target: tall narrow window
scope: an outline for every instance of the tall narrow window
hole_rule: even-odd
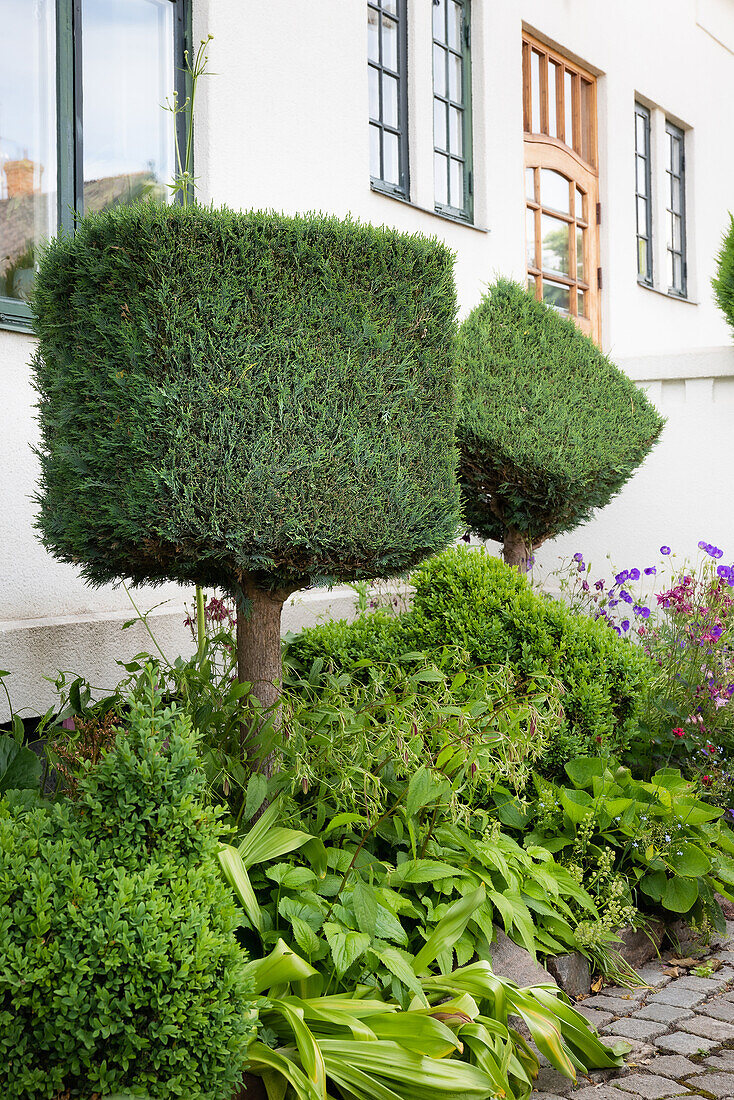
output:
[[[406,72],[407,56],[407,0],[368,0],[368,69],[370,125],[370,172],[373,183],[396,194],[408,197],[407,90]]]
[[[470,220],[472,213],[471,145],[470,0],[433,0],[434,150],[435,205],[437,210]]]
[[[526,180],[526,265],[528,286],[534,288],[536,297],[573,318],[584,332],[600,340],[599,292],[601,283],[598,225],[599,215],[596,128],[596,81],[593,75],[535,39],[523,35],[523,102]]]
[[[666,170],[668,186],[667,193],[668,239],[667,246],[669,291],[682,297],[687,296],[686,229],[685,196],[685,163],[684,132],[672,123],[666,120],[667,156],[668,161]]]
[[[38,247],[61,226],[73,232],[76,214],[146,197],[166,199],[174,168],[174,118],[161,107],[176,87],[182,104],[186,94],[183,65],[187,34],[188,0],[3,0],[3,37],[0,52],[0,324],[25,328],[32,318],[27,300],[32,286]]]
[[[652,240],[652,198],[651,175],[650,110],[639,103],[635,103],[636,220],[637,250],[637,265],[638,279],[648,285],[653,285]]]

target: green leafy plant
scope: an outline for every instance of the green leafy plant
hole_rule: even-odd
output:
[[[146,690],[127,702],[127,720],[112,750],[97,765],[85,767],[76,802],[39,803],[21,795],[0,799],[0,1092],[7,1097],[53,1098],[66,1093],[82,1097],[119,1092],[161,1100],[187,1095],[194,1100],[218,1100],[241,1080],[247,1047],[255,1032],[255,1006],[242,952],[234,936],[237,918],[230,891],[222,884],[217,862],[220,827],[215,814],[204,806],[190,721],[174,708],[164,708],[149,676]]]
[[[571,787],[537,780],[537,800],[512,807],[526,847],[541,845],[559,859],[565,860],[577,878],[589,886],[591,877],[606,865],[606,894],[617,913],[607,923],[610,927],[624,922],[618,913],[630,905],[652,913],[675,914],[699,920],[706,918],[722,932],[725,924],[715,893],[731,898],[734,886],[734,836],[721,820],[722,811],[697,798],[697,786],[674,769],[661,769],[647,782],[634,779],[629,770],[611,759],[579,759],[565,765]],[[513,826],[504,809],[507,799],[497,806],[501,818]],[[610,882],[627,883],[625,890],[609,889]]]
[[[503,542],[505,560],[524,570],[530,553],[544,541],[581,524],[619,492],[660,436],[664,423],[643,393],[623,374],[573,322],[517,284],[500,279],[461,325],[458,356],[461,385],[461,409],[457,434],[460,453],[459,476],[468,526],[482,538]]]
[[[721,249],[718,255],[717,274],[712,281],[715,299],[720,308],[723,312],[730,327],[734,330],[734,215],[730,215],[730,223],[723,237]]]
[[[134,584],[172,580],[223,589],[237,602],[238,679],[253,686],[249,698],[278,717],[281,607],[290,592],[328,576],[347,580],[399,574],[453,539],[460,515],[455,472],[455,297],[451,253],[439,242],[321,216],[295,217],[142,203],[85,217],[72,235],[53,240],[41,258],[33,300],[39,345],[35,366],[41,433],[38,525],[44,544],[58,559],[78,564],[85,579],[95,585],[124,577]],[[253,727],[245,752],[254,760],[262,757]]]

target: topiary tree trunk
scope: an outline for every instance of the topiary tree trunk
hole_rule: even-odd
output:
[[[503,545],[503,558],[507,564],[516,568],[522,573],[527,572],[530,549],[522,533],[516,527],[509,527],[505,529]]]

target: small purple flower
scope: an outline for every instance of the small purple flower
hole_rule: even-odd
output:
[[[660,547],[660,553],[663,555],[670,555],[671,551],[670,547],[666,545]]]
[[[629,629],[630,625],[630,621],[625,619],[626,620],[622,620],[621,625],[622,631],[627,632]]]
[[[640,579],[640,569],[634,568],[629,571],[629,579],[635,581]]]
[[[608,601],[608,605],[611,609],[612,608],[616,607],[618,605],[619,601],[618,599],[611,599]]]
[[[629,572],[625,570],[615,575],[615,583],[619,585],[623,584],[630,576]]]
[[[580,552],[576,552],[573,556],[573,561],[579,562],[583,562],[583,554]]]
[[[719,565],[717,568],[717,575],[725,579],[729,578],[731,574],[731,570],[729,566],[723,565]]]
[[[621,630],[619,626],[614,626],[613,629],[620,637],[621,635]]]
[[[710,544],[705,543],[703,540],[698,542],[698,548],[702,550],[707,550],[707,549]]]
[[[582,591],[587,592],[591,589],[587,581],[585,580],[582,584]]]
[[[620,599],[629,604],[633,602],[633,598],[627,590],[621,589],[619,595]]]
[[[595,589],[599,591],[603,590],[605,583],[603,579],[602,579],[595,581]]]
[[[723,552],[720,548],[714,547],[710,555],[716,559],[723,557]]]
[[[577,567],[577,571],[580,573],[585,572],[586,568],[585,563],[582,561],[578,563]]]
[[[656,574],[656,566],[651,566],[644,569],[644,573],[648,576]]]

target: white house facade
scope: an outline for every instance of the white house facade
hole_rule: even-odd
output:
[[[668,421],[661,443],[619,497],[586,526],[542,549],[543,561],[580,549],[591,562],[609,555],[621,566],[648,564],[662,543],[691,554],[702,537],[734,557],[734,516],[725,486],[734,463],[734,340],[713,300],[710,280],[734,198],[734,0],[318,0],[105,0],[0,0],[0,345],[2,524],[0,583],[0,662],[15,706],[37,711],[48,704],[52,689],[42,678],[62,669],[84,674],[102,689],[119,679],[114,662],[148,645],[142,629],[121,630],[132,609],[123,588],[89,589],[73,568],[50,559],[33,533],[37,433],[29,364],[35,350],[26,298],[33,274],[33,250],[60,225],[73,227],[74,212],[165,192],[173,170],[173,116],[161,108],[177,82],[183,48],[211,35],[209,69],[196,104],[195,161],[199,200],[241,209],[317,210],[438,237],[454,249],[461,315],[472,308],[498,274],[526,281],[548,302],[570,314],[652,398]],[[159,604],[150,621],[163,650],[175,655],[190,644],[181,609],[192,594],[170,586],[135,594],[143,609]],[[348,593],[318,591],[298,596],[284,617],[286,628],[349,605]]]

